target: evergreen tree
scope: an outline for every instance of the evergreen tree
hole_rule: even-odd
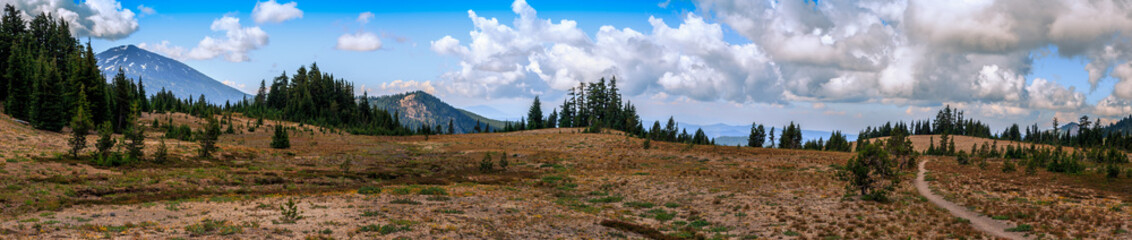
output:
[[[7,99],[5,102],[5,112],[13,118],[25,120],[29,120],[31,110],[34,87],[34,61],[31,55],[29,41],[26,37],[17,37],[16,41],[13,45],[11,55],[7,60],[8,66],[7,71],[4,76],[8,83],[8,90]]]
[[[132,81],[126,77],[123,70],[119,68],[117,73],[113,79],[113,105],[112,112],[114,128],[115,132],[122,132],[125,130],[128,120],[132,114],[131,104],[136,97],[135,92],[136,88]]]
[[[752,123],[751,131],[748,138],[748,146],[753,147],[759,148],[763,147],[766,137],[765,127],[761,124]]]
[[[482,132],[481,123],[477,118],[476,123],[473,129],[475,133],[479,133]]]
[[[76,108],[69,124],[71,130],[71,138],[69,142],[71,149],[72,158],[73,157],[77,158],[79,152],[86,148],[87,144],[86,137],[89,132],[91,127],[93,127],[88,110],[85,94],[79,94],[76,101],[77,110]],[[82,89],[86,87],[80,86],[80,93]]]
[[[145,138],[143,126],[139,125],[136,120],[140,111],[140,103],[134,101],[131,105],[131,112],[128,116],[124,132],[124,137],[129,141],[126,145],[128,155],[131,159],[138,160],[142,159],[144,156],[144,144]]]
[[[768,136],[769,136],[770,142],[769,140],[770,146],[772,148],[776,145],[775,128],[776,127],[772,127]]]
[[[54,61],[48,58],[43,54],[38,61],[39,67],[36,76],[34,103],[32,111],[31,121],[36,128],[45,130],[59,132],[67,123],[66,116],[68,115],[65,106],[63,96],[64,96],[63,81]]]
[[[148,99],[149,96],[147,95],[145,90],[143,81],[141,77],[139,77],[137,83],[137,96],[136,100],[139,105],[139,109],[136,111],[137,113],[146,112],[150,112],[151,108]]]
[[[18,39],[22,36],[26,30],[26,26],[20,10],[9,4],[5,4],[3,17],[0,26],[0,69],[7,71],[12,68],[9,65],[9,60],[13,54],[13,51],[22,48],[16,45]],[[0,99],[8,99],[10,79],[6,74],[0,77]]]
[[[96,147],[100,156],[104,157],[108,154],[110,149],[116,144],[116,140],[112,137],[113,131],[112,125],[108,122],[104,122],[99,126],[98,135],[99,133],[99,138],[96,143]]]
[[[509,162],[507,159],[507,153],[505,152],[503,152],[500,159],[498,164],[501,170],[506,171],[508,166],[509,166]]]
[[[169,157],[168,152],[168,148],[165,142],[165,138],[161,138],[158,146],[154,153],[153,158],[154,158],[154,162],[159,163],[163,163],[167,161]]]
[[[862,147],[855,157],[849,160],[844,170],[839,171],[837,175],[841,180],[848,181],[852,188],[858,190],[863,199],[884,202],[888,200],[888,193],[894,190],[899,181],[897,170],[894,165],[887,152],[879,146],[873,144],[869,144]]]
[[[207,119],[208,122],[205,126],[203,130],[198,133],[198,140],[200,144],[200,148],[199,152],[201,158],[210,158],[212,153],[217,150],[216,143],[220,134],[220,129],[219,122],[214,117],[210,116]]]
[[[257,93],[254,98],[253,106],[258,107],[256,108],[264,107],[266,103],[267,94],[267,90],[265,80],[261,80],[261,85],[258,90]]]
[[[285,128],[281,125],[276,125],[274,134],[272,139],[271,146],[272,148],[281,149],[286,149],[290,147],[289,138]]]
[[[543,115],[541,109],[541,103],[538,96],[536,96],[530,108],[529,109],[527,119],[529,120],[528,124],[527,129],[538,129],[543,128]]]
[[[455,134],[454,121],[455,120],[451,119],[450,120],[448,123],[448,134]]]

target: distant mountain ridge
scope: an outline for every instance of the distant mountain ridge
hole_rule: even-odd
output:
[[[121,68],[127,77],[133,78],[135,81],[141,78],[147,94],[153,95],[163,88],[171,92],[178,98],[197,98],[203,94],[208,102],[215,104],[223,104],[227,101],[236,102],[251,96],[241,91],[224,84],[176,60],[137,47],[133,45],[125,45],[109,49],[96,55],[97,62],[104,75],[110,80]]]
[[[679,126],[682,129],[687,129],[689,133],[693,133],[697,129],[702,129],[708,137],[715,138],[717,145],[733,146],[737,144],[746,146],[748,136],[750,132],[750,125],[742,126],[730,125],[719,123],[707,125],[698,125],[694,124],[680,123]],[[833,131],[807,130],[802,130],[803,141],[823,139],[828,140]],[[846,136],[847,140],[852,141],[856,140],[857,134],[850,133],[842,131],[842,134]],[[781,126],[778,126],[775,133],[776,137],[781,135]],[[765,126],[769,135],[769,126]]]
[[[367,101],[376,108],[399,114],[401,124],[414,129],[422,125],[432,127],[439,125],[446,132],[449,120],[453,121],[455,133],[474,133],[477,120],[481,123],[481,129],[485,129],[489,124],[492,129],[501,130],[505,123],[501,121],[490,119],[468,111],[451,106],[434,96],[422,91],[413,91],[399,94],[371,97]]]

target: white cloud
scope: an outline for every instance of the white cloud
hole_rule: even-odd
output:
[[[376,34],[368,32],[357,32],[359,33],[349,34],[349,33],[341,35],[337,40],[336,49],[352,51],[374,51],[380,49],[382,46],[382,42]]]
[[[153,15],[157,14],[156,10],[154,8],[145,6],[146,5],[139,5],[137,8],[141,14],[138,16],[142,16]]]
[[[1082,108],[1085,104],[1085,98],[1084,93],[1076,92],[1074,87],[1066,88],[1054,82],[1048,81],[1044,79],[1038,78],[1033,80],[1031,84],[1025,88],[1029,96],[1029,106],[1032,108],[1065,111],[1074,111]]]
[[[24,20],[29,20],[35,15],[43,13],[62,18],[69,22],[71,33],[76,35],[113,40],[125,38],[138,30],[138,24],[135,13],[128,9],[123,9],[120,2],[113,0],[90,0],[80,3],[69,0],[0,0],[0,5],[9,4],[24,12]]]
[[[452,55],[462,57],[468,54],[469,52],[468,48],[460,45],[460,41],[450,36],[446,36],[438,40],[430,42],[430,49],[435,52],[442,55]]]
[[[627,95],[671,96],[666,98],[745,103],[824,102],[866,102],[896,105],[932,106],[944,103],[965,103],[988,115],[1021,116],[1036,110],[1077,111],[1091,108],[1079,90],[1044,78],[1025,84],[1039,52],[1056,48],[1056,57],[1085,59],[1090,83],[1095,87],[1111,68],[1113,77],[1120,80],[1112,93],[1119,98],[1132,99],[1132,79],[1132,65],[1128,64],[1132,50],[1132,6],[1115,0],[1082,1],[1052,0],[1037,4],[1027,1],[932,1],[928,0],[792,1],[696,0],[697,11],[684,15],[677,27],[652,16],[649,20],[651,32],[603,25],[594,35],[585,35],[573,20],[542,19],[525,0],[517,0],[511,5],[516,17],[509,23],[468,12],[474,28],[465,42],[448,35],[431,42],[431,51],[458,59],[459,65],[439,77],[456,93],[492,97],[510,97],[550,90],[564,90],[602,77],[617,76],[619,86]],[[725,27],[746,38],[751,43],[733,43],[722,38]],[[694,13],[713,14],[703,18]]]
[[[1018,74],[1014,74],[1011,70],[1001,69],[996,65],[990,65],[983,67],[975,81],[975,93],[983,99],[993,101],[1017,101],[1021,99],[1022,88],[1025,83],[1025,78]]]
[[[1117,117],[1121,117],[1128,116],[1132,111],[1132,101],[1125,99],[1118,98],[1113,96],[1108,96],[1097,103],[1094,109],[1093,113],[1102,116]]]
[[[264,2],[257,2],[252,12],[252,16],[254,21],[259,24],[268,23],[280,23],[289,20],[303,17],[303,11],[297,8],[297,2],[291,2],[283,4],[280,4],[274,0],[269,0]]]
[[[365,24],[366,24],[372,19],[375,17],[375,14],[371,12],[364,12],[360,14],[359,15],[356,21],[364,25]]]
[[[391,82],[382,83],[379,87],[380,87],[378,94],[394,94],[420,90],[430,94],[436,94],[436,89],[434,85],[429,81],[402,80],[398,79]]]
[[[1132,62],[1127,62],[1116,67],[1112,72],[1112,76],[1120,80],[1118,82],[1115,86],[1112,95],[1121,98],[1125,100],[1132,100]]]
[[[384,45],[378,35],[364,30],[364,28],[359,28],[358,32],[354,33],[344,33],[338,38],[335,47],[336,49],[350,51],[374,51],[380,49]],[[372,12],[364,12],[359,14],[356,21],[364,26],[366,24],[375,16]]]
[[[658,18],[649,18],[653,31],[648,35],[632,29],[618,29],[611,26],[602,26],[592,39],[582,32],[573,20],[538,19],[537,12],[523,0],[512,3],[512,11],[518,15],[512,25],[501,24],[498,19],[481,17],[473,11],[467,12],[475,28],[470,34],[470,42],[465,45],[449,35],[431,42],[431,49],[438,54],[454,56],[460,60],[459,69],[441,75],[457,93],[495,97],[520,96],[549,89],[566,90],[583,82],[591,82],[616,76],[619,87],[629,94],[639,94],[646,92],[674,94],[700,100],[725,99],[736,102],[760,101],[777,103],[779,95],[775,83],[777,77],[760,50],[752,44],[730,44],[723,40],[722,25],[707,22],[696,14],[687,14],[678,27],[671,27]]]
[[[181,47],[169,45],[167,41],[155,45],[142,43],[137,46],[145,49],[161,53],[168,57],[180,60],[205,60],[223,56],[225,60],[232,62],[242,62],[249,61],[248,52],[259,48],[268,44],[269,40],[268,34],[258,27],[243,27],[235,17],[227,16],[214,20],[210,27],[213,32],[225,32],[224,38],[218,39],[207,36],[199,42],[197,46],[187,51]]]

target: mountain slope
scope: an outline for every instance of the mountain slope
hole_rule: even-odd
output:
[[[178,98],[197,98],[203,94],[209,102],[216,104],[224,104],[226,100],[234,103],[249,95],[222,83],[180,62],[137,47],[132,44],[112,48],[96,55],[99,67],[109,79],[116,74],[120,66],[126,76],[136,80],[141,78],[145,87],[146,93],[151,95],[156,93],[163,88],[171,92]]]
[[[478,119],[481,123],[481,128],[490,125],[492,129],[502,129],[504,122],[487,118],[461,109],[456,108],[429,94],[422,91],[414,91],[405,93],[369,98],[369,103],[376,108],[399,113],[399,117],[402,124],[413,128],[423,125],[433,127],[440,125],[446,131],[449,120],[453,121],[454,128],[457,133],[472,133]]]

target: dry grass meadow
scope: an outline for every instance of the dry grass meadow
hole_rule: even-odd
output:
[[[509,133],[398,137],[355,136],[317,127],[269,121],[252,133],[248,128],[255,120],[236,116],[236,134],[221,135],[221,152],[206,160],[193,157],[197,143],[166,140],[175,158],[166,164],[142,163],[121,167],[93,167],[87,160],[66,158],[66,135],[32,130],[5,117],[0,120],[0,158],[0,238],[93,238],[186,239],[209,238],[306,239],[615,239],[619,238],[812,239],[982,239],[990,238],[919,196],[911,183],[914,173],[908,170],[889,204],[864,201],[846,193],[846,183],[835,178],[834,169],[853,156],[849,153],[701,146],[656,142],[644,150],[642,140],[615,133],[581,134],[579,129],[550,129]],[[1104,184],[1087,183],[1107,180],[1040,172],[1035,175],[1001,172],[997,161],[991,160],[988,169],[958,165],[948,158],[940,158],[928,163],[932,187],[952,201],[997,218],[1033,226],[1032,234],[1052,238],[1130,238],[1129,192],[1118,192],[1110,185],[1129,184],[1127,178]],[[269,148],[274,123],[291,127],[291,149],[281,150]],[[143,116],[142,123],[172,120],[198,127],[202,120],[181,114]],[[485,172],[479,166],[488,154],[493,163],[506,156],[508,168]],[[147,153],[155,149],[162,132],[148,128]],[[297,213],[288,218],[280,208],[292,200]]]

